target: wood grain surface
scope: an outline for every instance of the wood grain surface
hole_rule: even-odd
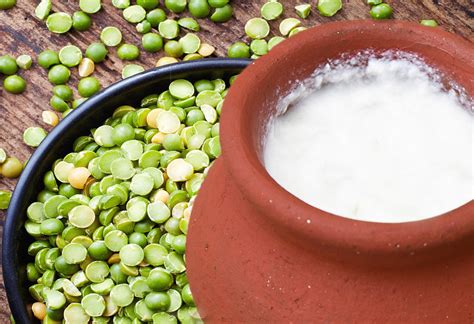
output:
[[[110,0],[104,1],[103,9],[93,16],[93,27],[85,32],[71,32],[65,35],[56,35],[49,32],[44,23],[35,18],[34,10],[39,0],[17,0],[17,6],[7,11],[0,11],[0,55],[9,54],[15,56],[22,54],[28,54],[35,58],[38,53],[48,48],[58,50],[69,43],[75,44],[84,51],[91,42],[98,41],[101,29],[107,26],[117,26],[123,31],[124,42],[140,45],[140,35],[135,31],[135,26],[126,22],[121,15],[121,11],[113,7]],[[49,109],[52,86],[48,81],[46,71],[36,64],[29,70],[20,73],[28,82],[27,91],[20,95],[13,95],[6,92],[0,87],[0,147],[4,148],[10,156],[15,156],[24,161],[34,151],[22,142],[22,132],[28,127],[38,125],[49,129],[41,120],[41,111]],[[474,6],[471,0],[412,0],[408,1],[388,0],[394,10],[393,19],[416,21],[423,19],[436,19],[442,28],[474,41]],[[246,21],[252,17],[259,16],[259,8],[266,0],[243,1],[233,0],[234,19],[224,24],[215,24],[208,20],[199,20],[202,29],[199,35],[201,39],[216,46],[216,56],[225,56],[227,47],[236,40],[247,40],[243,28]],[[301,3],[313,3],[313,11],[309,18],[304,21],[303,25],[309,27],[336,20],[370,19],[368,6],[365,0],[344,0],[344,7],[336,16],[329,18],[320,16],[315,8],[316,0],[281,0],[286,9],[283,17],[296,17],[294,6]],[[107,60],[96,67],[95,75],[105,87],[120,79],[123,62],[116,57],[115,49],[111,49]],[[0,282],[0,323],[7,323],[9,319],[9,310],[2,280]],[[71,13],[78,10],[78,1],[69,0],[53,1],[53,10]],[[152,54],[143,52],[138,63],[151,69],[163,52]],[[16,181],[0,178],[0,189],[13,189]],[[73,69],[73,75],[69,85],[77,87],[77,69]],[[0,239],[5,213],[0,210]],[[272,23],[272,34],[278,34],[278,21]]]

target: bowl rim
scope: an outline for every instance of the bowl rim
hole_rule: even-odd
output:
[[[2,248],[2,261],[3,275],[6,293],[12,315],[18,323],[29,323],[30,320],[26,310],[26,304],[21,295],[19,281],[17,257],[18,253],[17,231],[20,222],[26,218],[19,215],[23,205],[29,203],[23,198],[33,178],[38,176],[36,169],[41,160],[45,158],[48,151],[52,146],[54,142],[60,141],[63,134],[73,127],[75,123],[92,110],[97,109],[112,97],[119,96],[124,90],[137,87],[144,83],[148,83],[154,80],[173,79],[173,75],[177,75],[185,73],[196,73],[208,71],[244,70],[252,61],[245,59],[211,58],[193,61],[181,62],[151,69],[123,80],[118,81],[105,88],[75,109],[49,133],[45,139],[32,155],[29,160],[19,179],[14,191],[7,211],[3,229]]]
[[[268,217],[281,228],[306,245],[310,242],[326,247],[332,247],[334,251],[345,251],[352,255],[363,253],[375,256],[399,255],[408,256],[446,246],[474,236],[474,200],[443,215],[417,221],[398,223],[379,223],[351,219],[328,213],[310,205],[297,198],[283,188],[269,175],[255,150],[249,148],[241,138],[233,134],[244,134],[245,120],[246,109],[225,109],[221,119],[221,136],[223,157],[230,174],[245,197],[259,210],[261,215]],[[358,20],[332,22],[311,28],[285,41],[284,46],[277,46],[269,53],[253,63],[236,79],[234,87],[230,89],[224,106],[244,106],[245,98],[251,98],[259,88],[257,83],[261,81],[257,76],[279,67],[279,58],[291,57],[293,53],[304,50],[305,38],[311,38],[312,43],[327,38],[328,34],[357,32],[364,37],[364,33],[370,33],[375,28],[394,35],[403,31],[420,38],[424,37],[456,45],[452,53],[461,54],[465,60],[474,48],[474,43],[470,43],[462,37],[445,31],[439,28],[426,27],[416,23],[404,21],[387,21]],[[332,39],[336,43],[339,39]]]

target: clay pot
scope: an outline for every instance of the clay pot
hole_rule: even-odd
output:
[[[474,201],[441,216],[416,222],[393,224],[357,221],[336,216],[307,205],[283,189],[269,176],[261,162],[262,139],[267,121],[274,111],[279,98],[290,90],[298,80],[305,79],[321,64],[344,53],[354,53],[369,48],[379,51],[398,49],[419,54],[427,63],[436,67],[449,78],[464,86],[469,95],[474,96],[474,44],[437,28],[424,27],[417,24],[397,21],[384,22],[352,21],[327,24],[313,28],[290,39],[250,66],[240,75],[228,94],[223,110],[221,138],[223,153],[211,170],[194,206],[188,238],[187,253],[188,275],[198,309],[207,323],[228,322],[266,323],[285,322],[313,322],[336,323],[361,322],[405,323],[440,322],[468,323],[474,320]]]

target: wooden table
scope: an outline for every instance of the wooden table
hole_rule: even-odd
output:
[[[125,42],[140,45],[140,36],[133,26],[123,19],[120,11],[112,6],[110,1],[106,1],[103,9],[93,17],[93,27],[88,31],[80,33],[72,32],[65,35],[53,35],[47,29],[44,23],[35,18],[34,11],[37,1],[19,0],[17,6],[11,10],[0,12],[0,55],[9,54],[13,55],[28,54],[34,57],[43,50],[48,48],[58,50],[69,43],[75,44],[84,50],[92,42],[98,41],[100,30],[106,26],[118,26],[123,32]],[[8,154],[26,160],[33,151],[22,142],[22,134],[24,129],[30,126],[39,125],[48,129],[41,120],[41,112],[48,109],[52,86],[48,81],[46,71],[35,64],[31,70],[21,72],[29,84],[27,90],[23,95],[11,95],[0,88],[0,147],[4,148]],[[474,41],[474,11],[471,0],[424,0],[408,1],[394,0],[390,2],[394,10],[394,18],[415,21],[422,19],[436,19],[442,27]],[[259,15],[259,8],[266,0],[252,1],[234,0],[235,18],[226,24],[215,24],[209,21],[200,20],[202,31],[198,34],[203,40],[216,46],[216,56],[225,56],[227,47],[233,42],[246,39],[243,29],[245,23],[248,19]],[[370,18],[369,9],[364,0],[344,0],[344,7],[334,18],[321,17],[314,8],[310,17],[303,24],[309,27],[336,20],[349,20]],[[123,62],[116,57],[113,48],[107,61],[97,66],[94,76],[99,78],[104,87],[120,79]],[[9,315],[8,305],[2,280],[0,282],[0,323],[8,323]],[[54,1],[54,10],[72,13],[78,9],[78,1]],[[157,60],[164,53],[150,54],[143,51],[139,64],[151,69]],[[296,16],[293,6],[306,1],[282,0],[285,6],[285,16]],[[16,181],[0,178],[0,189],[13,189]],[[70,85],[77,87],[77,70],[73,68],[73,75]],[[0,212],[0,239],[2,235],[2,227],[5,216],[5,212]],[[272,32],[278,32],[278,22],[274,22]],[[317,1],[311,1],[314,5]]]

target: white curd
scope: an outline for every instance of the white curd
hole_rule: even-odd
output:
[[[305,202],[322,210],[344,217],[361,220],[391,223],[420,220],[444,214],[471,201],[474,195],[473,158],[474,117],[472,113],[471,99],[464,97],[464,106],[455,91],[444,91],[434,70],[409,55],[399,58],[355,58],[350,61],[334,62],[323,67],[281,101],[280,114],[269,123],[264,152],[264,164],[270,175],[285,189]]]

